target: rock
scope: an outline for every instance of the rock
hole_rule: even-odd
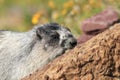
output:
[[[102,32],[110,27],[110,26],[116,24],[114,23],[119,23],[120,22],[118,13],[113,9],[111,8],[107,8],[106,10],[102,11],[103,12],[96,14],[98,15],[93,16],[90,18],[89,18],[82,22],[81,29],[83,31],[83,35],[79,35],[81,36],[78,38],[78,43],[80,43],[80,44],[85,42],[94,36]]]
[[[77,41],[78,41],[78,44],[81,44],[87,41],[93,37],[95,36],[84,34],[80,35],[80,36]]]
[[[100,34],[99,34],[86,42],[87,43],[77,45],[75,48],[67,52],[61,56],[57,58],[53,61],[51,62],[47,65],[41,70],[39,70],[28,76],[23,79],[24,80],[119,80],[120,78],[120,24],[118,24],[116,25]]]
[[[102,22],[91,20],[85,20],[87,21],[83,21],[81,28],[81,30],[85,33],[87,33],[91,31],[98,30],[99,30],[99,31],[108,27],[108,24],[107,23],[103,21],[104,22],[100,21]]]
[[[82,22],[81,28],[84,33],[91,32],[89,31],[100,30],[98,31],[105,29],[109,27],[115,22],[119,20],[119,16],[117,12],[113,9],[111,8],[109,8],[105,10],[100,13],[96,14],[98,15],[93,16],[90,18],[89,18]]]

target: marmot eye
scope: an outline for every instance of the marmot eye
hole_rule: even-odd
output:
[[[59,38],[59,34],[57,32],[53,32],[52,34],[51,32],[51,37],[54,39],[58,39]]]

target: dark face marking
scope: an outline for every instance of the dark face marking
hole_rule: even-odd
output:
[[[44,45],[45,45],[44,48],[46,51],[47,49],[47,48],[51,47],[55,47],[59,45],[60,36],[58,32],[55,31],[57,30],[51,30],[51,27],[49,30],[47,27],[47,29],[43,27],[39,27],[36,31],[36,33],[39,39],[42,40]]]
[[[59,39],[60,36],[58,32],[54,32],[50,34],[51,38],[54,39]]]
[[[73,35],[69,34],[68,37],[73,37]]]
[[[46,39],[48,41],[47,39],[51,39],[52,40],[48,42],[54,42],[53,41],[61,39],[58,37],[60,37],[59,33],[56,32],[56,30],[59,30],[61,26],[59,24],[55,23],[48,23],[50,24],[45,24],[37,29],[36,32],[37,35],[39,39]],[[49,43],[51,44],[53,43]]]
[[[64,40],[61,42],[61,46],[64,47],[66,42],[66,40]]]
[[[50,34],[50,40],[48,42],[49,46],[55,46],[59,44],[60,36],[57,32],[54,32]]]
[[[39,39],[42,39],[44,36],[49,35],[49,32],[42,27],[39,27],[36,31],[36,33]]]

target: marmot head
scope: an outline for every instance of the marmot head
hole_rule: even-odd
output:
[[[37,36],[39,39],[40,41],[41,39],[43,46],[44,44],[44,49],[46,50],[50,50],[52,48],[56,48],[60,47],[58,48],[63,48],[64,50],[74,48],[77,43],[76,39],[74,37],[69,29],[60,25],[56,23],[48,23],[50,24],[45,24],[38,27],[36,31]]]

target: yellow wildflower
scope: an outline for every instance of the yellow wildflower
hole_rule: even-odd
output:
[[[116,0],[108,0],[108,2],[114,2]]]
[[[90,5],[94,5],[95,1],[93,0],[88,0]]]
[[[53,0],[51,0],[48,2],[48,6],[53,9],[55,8],[55,4],[54,4]]]
[[[74,15],[78,13],[79,12],[73,9],[71,12],[71,15]]]
[[[102,5],[102,1],[100,0],[94,1],[96,0],[89,0],[89,5],[90,3],[91,7],[100,7]]]
[[[33,15],[32,19],[32,23],[35,24],[37,24],[38,23],[40,18],[42,15],[42,13],[41,12],[37,12],[37,13]]]
[[[67,9],[63,9],[62,12],[62,14],[63,16],[67,14]]]
[[[63,7],[64,5],[64,8],[68,9],[66,8],[70,8],[74,6],[74,4],[73,0],[69,0],[68,2],[64,3]]]
[[[83,11],[88,12],[91,10],[91,6],[87,4],[83,6]]]
[[[78,5],[76,5],[76,7],[75,5],[71,11],[71,15],[74,15],[80,13],[80,9]]]

